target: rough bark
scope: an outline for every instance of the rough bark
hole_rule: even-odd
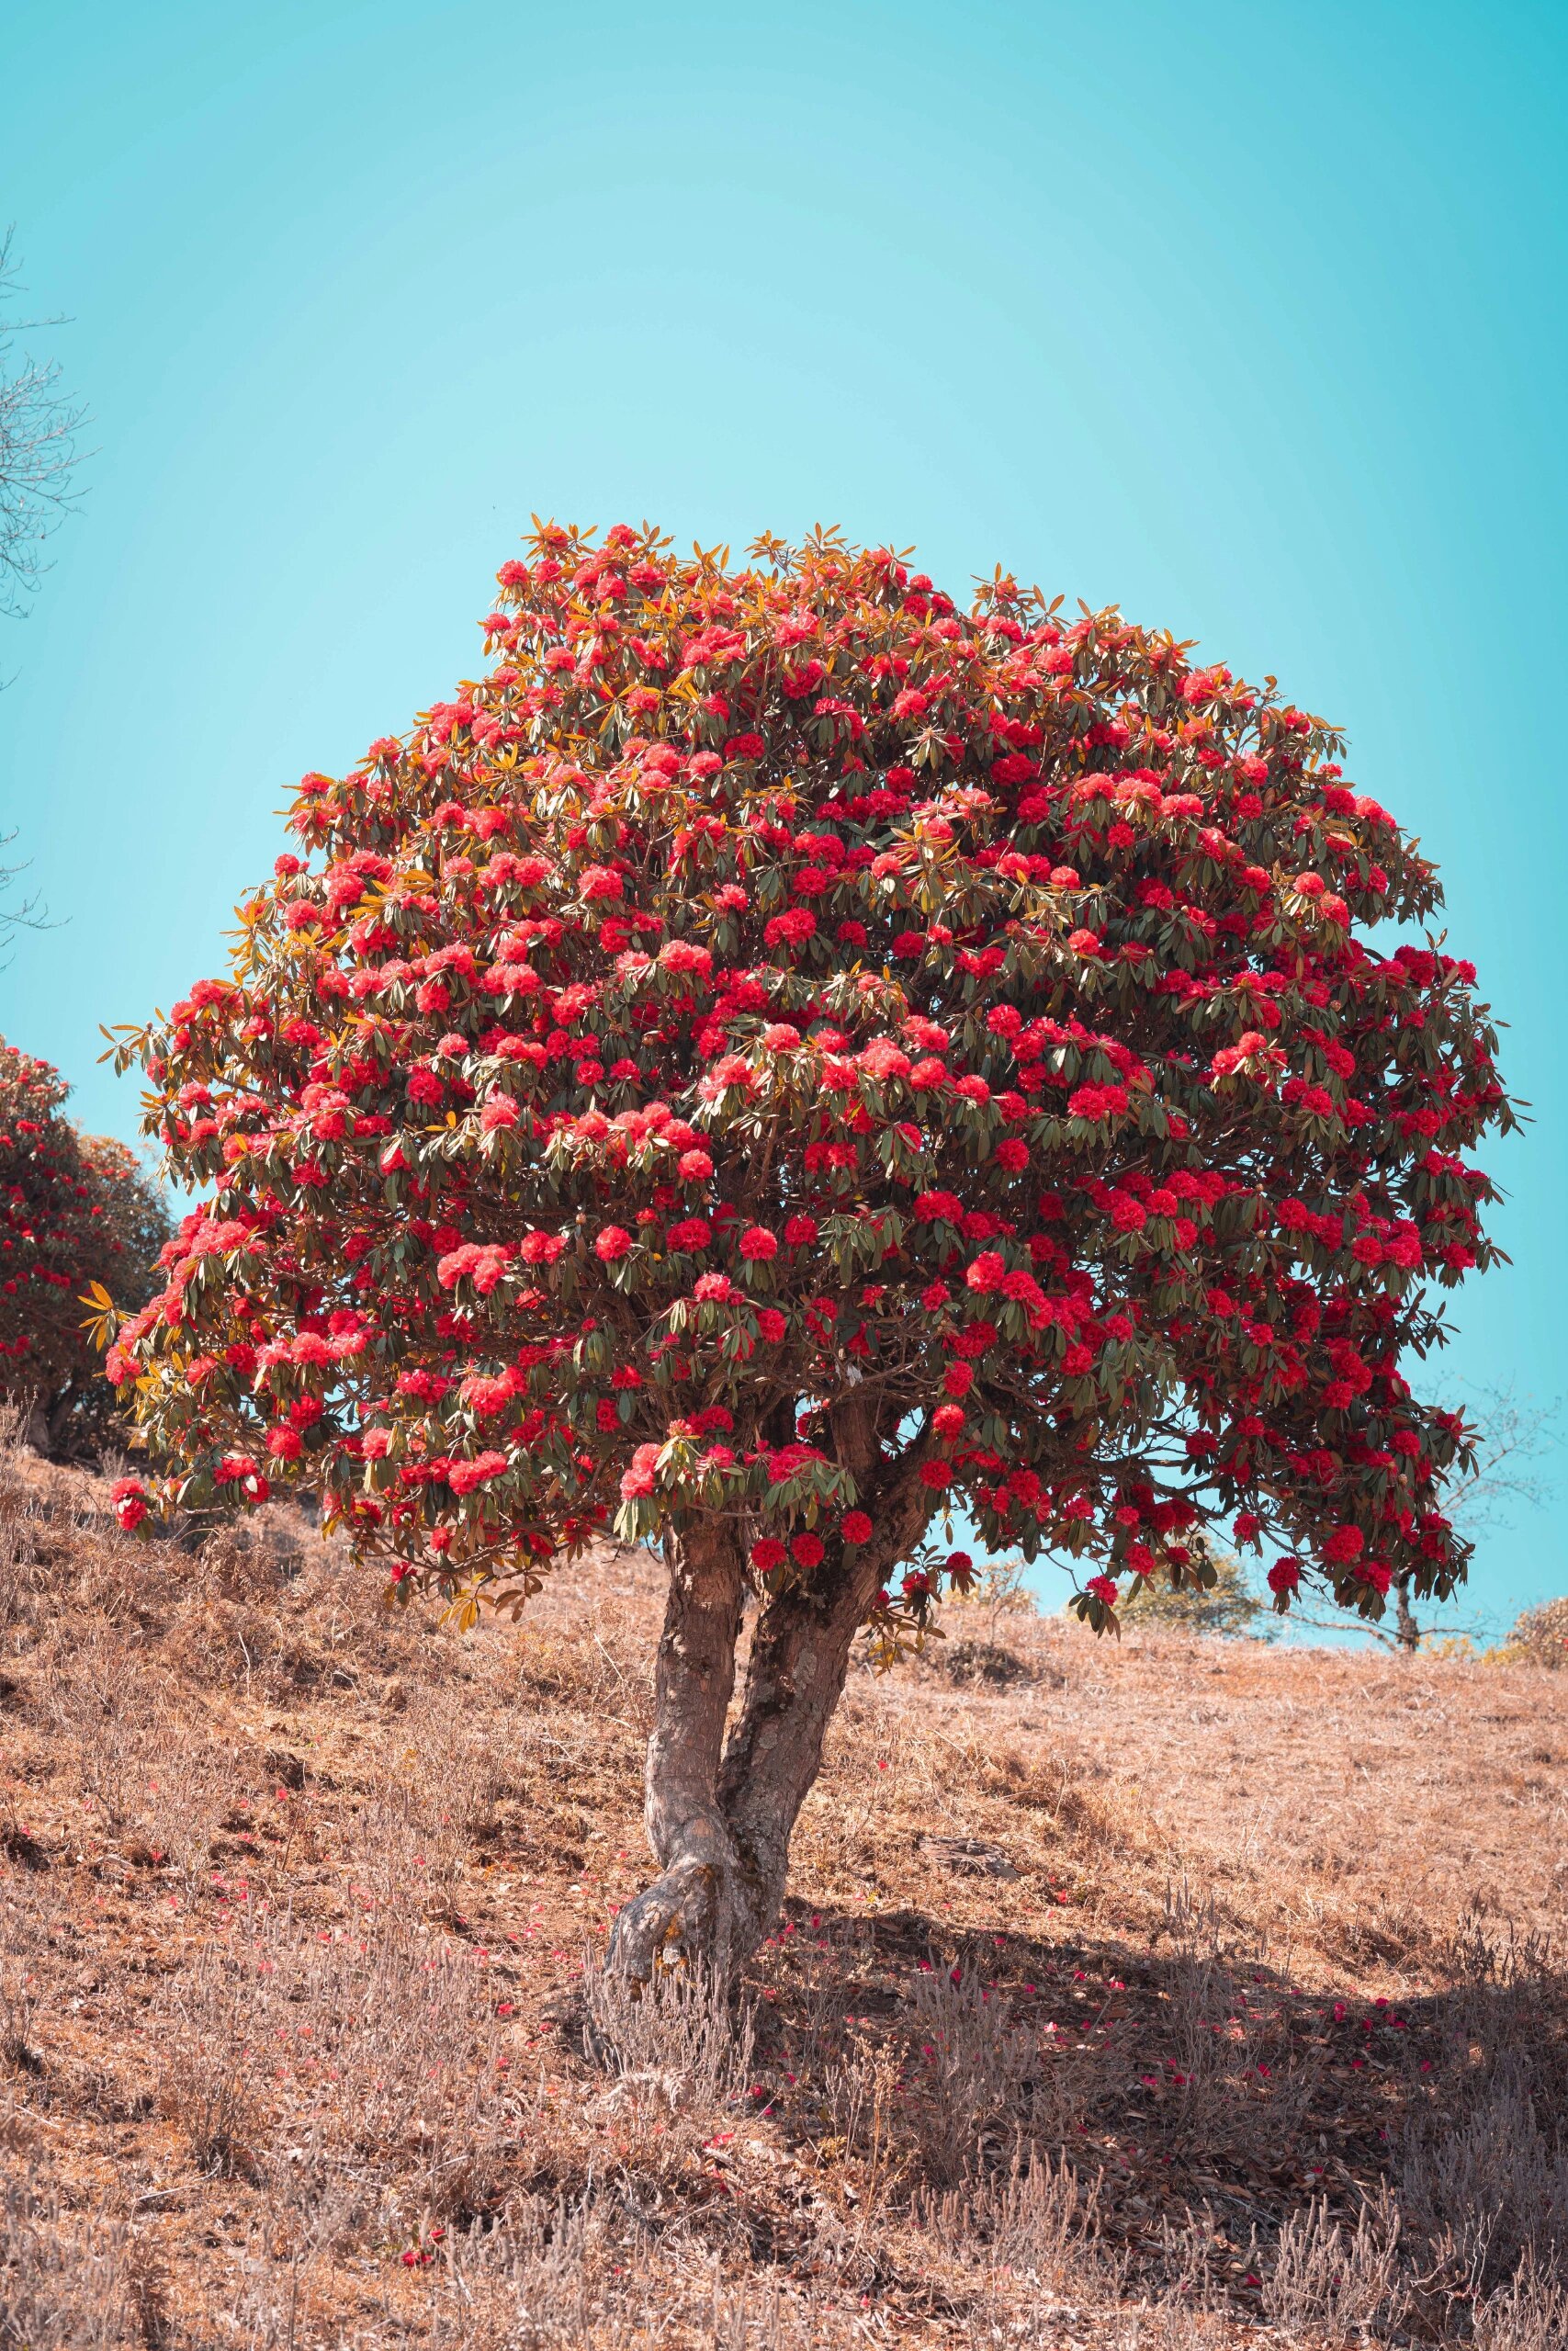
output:
[[[740,1711],[725,1752],[718,1785],[719,1800],[738,1853],[748,1905],[743,1924],[752,1948],[773,1926],[784,1891],[790,1842],[799,1811],[819,1771],[826,1733],[843,1690],[854,1637],[887,1573],[919,1544],[932,1505],[932,1495],[908,1475],[874,1501],[879,1533],[873,1543],[844,1551],[836,1570],[823,1585],[772,1596],[761,1609],[751,1642]],[[840,1452],[855,1472],[860,1491],[870,1496],[875,1459],[874,1430],[852,1423],[839,1431]]]
[[[1398,1648],[1408,1654],[1415,1654],[1419,1648],[1420,1633],[1416,1621],[1410,1606],[1408,1577],[1398,1577],[1394,1583],[1396,1611],[1396,1638]]]
[[[648,1753],[645,1811],[646,1828],[662,1874],[616,1915],[607,1961],[612,1971],[635,1983],[646,1983],[660,1968],[699,1960],[728,1975],[745,1954],[737,1946],[736,1853],[716,1792],[732,1686],[744,1577],[737,1531],[720,1519],[705,1517],[667,1538],[670,1588],[655,1675],[655,1719]]]
[[[857,1567],[842,1574],[831,1594],[784,1593],[769,1600],[760,1613],[751,1644],[741,1710],[726,1750],[718,1784],[719,1803],[736,1851],[744,1909],[738,1923],[746,1950],[756,1947],[776,1918],[786,1880],[790,1841],[801,1805],[818,1774],[828,1724],[842,1693],[853,1639],[876,1587],[875,1576]]]

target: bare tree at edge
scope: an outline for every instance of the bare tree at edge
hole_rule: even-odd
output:
[[[13,319],[6,314],[21,284],[12,230],[0,236],[0,615],[21,617],[44,570],[42,546],[65,518],[75,500],[76,436],[85,419],[85,410],[62,391],[59,362],[38,360],[19,345],[19,337],[59,320]]]
[[[36,360],[17,340],[35,329],[60,322],[13,318],[7,314],[19,287],[19,264],[14,253],[14,231],[0,233],[0,617],[24,617],[45,567],[43,547],[69,513],[75,500],[76,440],[85,412],[62,390],[59,362]],[[16,926],[38,921],[39,910],[36,898],[7,905],[6,897],[19,869],[0,864],[0,940]],[[14,831],[0,832],[0,853],[16,839]]]
[[[1542,1481],[1533,1466],[1555,1443],[1556,1402],[1543,1407],[1521,1402],[1511,1387],[1488,1389],[1476,1417],[1483,1437],[1473,1470],[1449,1488],[1449,1513],[1472,1535],[1494,1528],[1511,1505],[1539,1508],[1544,1498]],[[1434,1632],[1447,1628],[1419,1623],[1411,1606],[1410,1578],[1395,1577],[1392,1588],[1395,1608],[1395,1629],[1391,1645],[1412,1656]]]

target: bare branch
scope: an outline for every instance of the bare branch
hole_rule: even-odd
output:
[[[19,288],[19,265],[13,252],[13,231],[0,236],[0,613],[19,617],[44,569],[40,549],[75,503],[76,436],[85,418],[85,409],[62,392],[59,362],[37,360],[18,346],[18,337],[62,320],[7,319],[4,311]]]
[[[1542,1406],[1520,1400],[1512,1385],[1482,1389],[1480,1407],[1470,1416],[1477,1424],[1481,1439],[1473,1472],[1458,1479],[1449,1489],[1448,1513],[1472,1535],[1491,1530],[1505,1520],[1509,1505],[1539,1508],[1546,1497],[1545,1481],[1534,1465],[1557,1446],[1560,1399]]]
[[[0,864],[0,939],[9,930],[17,927],[39,928],[43,926],[47,917],[36,894],[8,907],[6,903],[6,894],[26,868],[24,864],[12,866]],[[17,837],[15,830],[0,835],[0,852],[9,848]]]
[[[1539,1508],[1546,1498],[1545,1482],[1529,1466],[1556,1445],[1558,1401],[1543,1406],[1520,1403],[1512,1386],[1483,1389],[1481,1409],[1469,1415],[1476,1424],[1479,1440],[1472,1469],[1452,1478],[1446,1496],[1449,1517],[1471,1538],[1506,1523],[1510,1504]],[[1394,1579],[1395,1630],[1392,1635],[1369,1625],[1372,1637],[1410,1656],[1433,1637],[1469,1636],[1478,1629],[1474,1624],[1450,1622],[1419,1622],[1412,1607],[1411,1578],[1407,1575]]]

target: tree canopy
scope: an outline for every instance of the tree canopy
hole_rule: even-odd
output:
[[[0,1040],[0,1396],[24,1407],[45,1442],[61,1450],[93,1450],[118,1418],[84,1323],[83,1304],[95,1285],[107,1307],[111,1294],[134,1305],[149,1294],[155,1258],[170,1229],[160,1198],[130,1150],[110,1138],[83,1135],[62,1112],[69,1090],[57,1069]]]
[[[1443,1335],[1440,1292],[1497,1254],[1478,1221],[1494,1187],[1464,1155],[1512,1119],[1472,967],[1411,933],[1440,903],[1434,869],[1382,808],[1345,781],[1338,729],[1114,610],[1069,612],[998,571],[964,611],[895,551],[853,549],[833,534],[682,557],[651,527],[593,534],[546,525],[501,572],[482,674],[339,776],[306,775],[288,819],[298,844],[243,907],[233,966],[119,1046],[147,1071],[150,1123],[177,1175],[207,1192],[165,1252],[164,1286],[124,1327],[109,1358],[180,1502],[247,1501],[301,1479],[400,1587],[519,1598],[601,1529],[650,1538],[705,1518],[732,1531],[762,1591],[807,1591],[852,1572],[884,1641],[924,1622],[944,1571],[897,1573],[936,1521],[965,1513],[988,1546],[1078,1562],[1081,1613],[1105,1626],[1126,1578],[1188,1569],[1196,1529],[1267,1555],[1281,1605],[1306,1571],[1373,1616],[1395,1574],[1446,1595],[1467,1557],[1438,1501],[1468,1432],[1406,1379]],[[1384,921],[1406,934],[1382,954],[1362,934]]]

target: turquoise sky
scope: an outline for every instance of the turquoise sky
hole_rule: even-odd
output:
[[[64,1068],[88,1124],[133,1135],[135,1093],[95,1067],[98,1022],[141,1017],[217,964],[231,906],[283,844],[276,808],[306,767],[338,768],[475,665],[491,576],[534,511],[601,523],[647,516],[705,544],[835,519],[857,537],[908,543],[953,592],[995,564],[1179,632],[1350,729],[1353,776],[1422,836],[1447,873],[1452,939],[1510,1026],[1504,1068],[1536,1123],[1498,1158],[1514,1269],[1460,1296],[1461,1338],[1438,1377],[1452,1396],[1498,1382],[1543,1405],[1565,1386],[1562,1069],[1565,220],[1562,123],[1568,8],[1553,6],[1010,4],[531,6],[12,4],[6,10],[0,220],[14,218],[35,306],[73,321],[39,337],[93,410],[85,499],[27,623],[0,627],[0,801],[60,926],[20,941],[0,980],[0,1028]],[[1566,1582],[1556,1509],[1487,1536],[1470,1609],[1493,1624]],[[1568,1450],[1544,1466],[1562,1500]]]

